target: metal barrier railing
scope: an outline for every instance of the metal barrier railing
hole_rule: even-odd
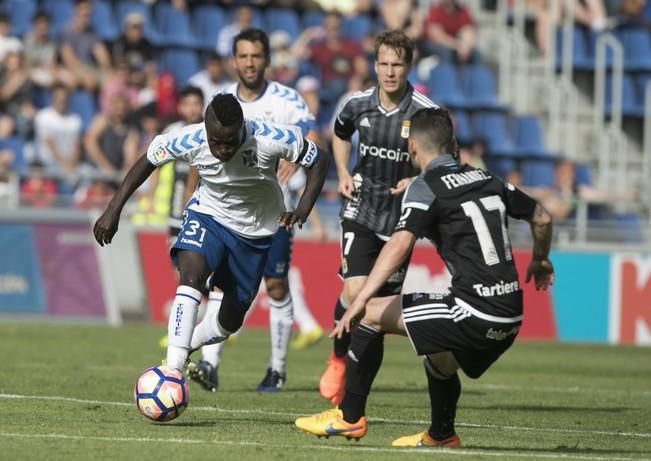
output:
[[[598,176],[598,183],[600,187],[607,188],[610,182],[611,170],[611,155],[622,129],[622,101],[623,79],[623,48],[621,43],[614,35],[607,33],[598,37],[597,42],[595,65],[595,108],[593,121],[595,133],[599,133]],[[606,73],[608,72],[607,53],[608,49],[612,50],[612,68],[610,120],[607,124],[603,118],[606,111]],[[621,150],[618,154],[616,173],[620,174],[619,181],[624,181],[626,173],[626,150]]]

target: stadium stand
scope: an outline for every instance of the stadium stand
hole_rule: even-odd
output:
[[[302,2],[265,0],[244,14],[238,2],[186,1],[93,0],[89,30],[98,36],[109,51],[123,35],[128,17],[132,23],[142,23],[153,57],[151,62],[130,61],[129,46],[120,48],[119,61],[129,60],[125,77],[118,61],[117,51],[111,51],[111,68],[95,68],[102,80],[121,83],[130,96],[129,124],[139,123],[139,108],[156,100],[159,115],[166,122],[173,114],[175,95],[202,67],[223,37],[222,51],[228,49],[228,34],[248,23],[263,28],[269,32],[284,31],[290,39],[291,46],[276,46],[273,53],[284,53],[284,56],[272,56],[274,75],[288,76],[288,85],[305,76],[315,77],[319,81],[320,107],[317,118],[319,126],[327,130],[338,100],[344,93],[361,87],[361,82],[373,77],[372,61],[365,71],[350,56],[341,61],[351,66],[340,74],[341,67],[329,68],[327,64],[337,62],[338,56],[320,61],[310,54],[315,49],[323,52],[324,48],[315,48],[325,37],[329,12],[317,8],[302,8]],[[554,185],[554,172],[559,159],[568,154],[553,138],[550,139],[550,114],[524,112],[503,97],[502,76],[496,72],[498,61],[479,46],[467,60],[436,52],[431,25],[449,18],[430,11],[440,3],[412,3],[418,7],[418,14],[403,17],[404,27],[410,27],[410,18],[419,18],[424,26],[415,28],[422,34],[419,38],[419,59],[428,58],[426,73],[416,69],[409,76],[413,84],[419,85],[434,101],[454,111],[457,136],[462,146],[482,146],[478,159],[504,177],[514,172],[519,173],[525,186],[550,187]],[[637,17],[636,12],[609,12],[612,16],[604,27],[600,21],[585,25],[585,17],[578,17],[572,30],[572,69],[593,75],[598,40],[604,33],[612,32],[624,47],[624,68],[622,102],[623,116],[641,121],[644,115],[644,91],[651,80],[651,36],[646,25],[651,19],[649,1]],[[5,0],[0,2],[0,12],[7,14],[9,29],[3,34],[0,27],[0,59],[8,52],[21,53],[34,26],[32,20],[38,12],[46,13],[50,20],[49,36],[58,43],[75,14],[75,0]],[[47,67],[50,77],[44,80],[36,80],[29,64],[17,74],[25,78],[29,99],[35,111],[50,104],[50,87],[56,80],[71,89],[70,110],[81,117],[84,132],[103,106],[100,103],[102,92],[65,76],[72,70],[58,64]],[[0,146],[14,153],[12,168],[25,181],[29,176],[34,138],[29,119],[12,109],[10,101],[0,100],[0,108],[5,122],[14,124],[10,133],[4,133],[0,122]],[[341,39],[349,47],[357,48],[366,62],[371,54],[368,38],[383,27],[385,12],[379,0],[370,11],[354,12],[343,16],[339,29]],[[497,14],[481,8],[477,1],[460,2],[467,17],[463,24],[479,37],[495,20],[484,20]],[[555,69],[560,72],[565,35],[560,22],[553,25],[555,44],[552,51]],[[576,181],[579,185],[601,177],[593,172],[594,162],[577,163]],[[604,111],[608,113],[613,108],[613,75],[606,74]],[[612,52],[608,50],[606,65],[613,66]],[[537,46],[537,38],[529,38]]]

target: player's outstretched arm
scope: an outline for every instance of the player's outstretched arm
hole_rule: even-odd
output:
[[[538,203],[535,208],[533,215],[529,221],[533,239],[533,251],[532,260],[528,268],[526,278],[526,282],[530,281],[533,276],[535,285],[537,290],[541,289],[546,290],[553,282],[554,268],[549,258],[552,236],[552,219],[550,214]]]
[[[317,147],[318,153],[317,162],[307,169],[306,178],[306,185],[295,211],[283,213],[279,219],[279,224],[289,230],[297,223],[300,228],[309,215],[320,194],[324,184],[328,168],[329,160],[329,153]]]
[[[342,139],[335,134],[332,140],[332,148],[337,173],[339,180],[338,191],[344,198],[353,199],[354,187],[353,179],[348,170],[348,165],[352,143],[348,140]]]
[[[125,203],[133,193],[152,173],[156,167],[148,161],[147,156],[144,155],[140,157],[129,171],[113,197],[104,212],[96,222],[93,229],[93,233],[97,242],[102,246],[111,243],[113,237],[117,231],[121,211]]]

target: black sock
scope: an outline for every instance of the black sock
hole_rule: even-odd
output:
[[[342,358],[347,354],[351,339],[350,333],[344,332],[340,338],[334,338],[333,342],[334,346],[333,350],[336,357]],[[335,307],[334,314],[335,326],[337,325],[338,321],[342,318],[346,311],[346,309],[341,302],[341,298],[338,298]]]
[[[429,429],[429,435],[436,440],[442,440],[455,434],[454,424],[457,405],[461,391],[461,384],[457,373],[447,379],[440,379],[431,375],[426,366],[426,371],[431,407],[431,425]]]
[[[353,333],[350,345],[350,351],[346,359],[346,385],[344,398],[340,406],[345,420],[350,423],[356,423],[365,413],[366,402],[372,384],[381,366],[384,348],[384,333],[373,330],[361,323]]]

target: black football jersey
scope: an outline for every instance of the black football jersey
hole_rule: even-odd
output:
[[[408,84],[407,91],[396,108],[388,112],[381,106],[377,86],[366,91],[353,93],[341,106],[337,112],[334,129],[337,136],[348,141],[356,131],[360,132],[357,162],[352,173],[356,191],[352,200],[345,200],[340,214],[341,218],[358,223],[382,235],[390,235],[400,215],[400,196],[391,195],[390,190],[403,178],[414,176],[418,173],[411,164],[407,149],[407,141],[409,134],[409,120],[414,113],[422,108],[437,107],[432,101]]]
[[[503,182],[490,172],[468,166],[461,166],[449,155],[444,155],[432,161],[406,191],[402,204],[402,213],[395,230],[408,230],[418,237],[432,239],[452,276],[451,293],[477,310],[489,315],[503,318],[521,314],[522,306],[522,297],[508,233],[507,216],[519,219],[532,218],[537,202],[514,186]]]

